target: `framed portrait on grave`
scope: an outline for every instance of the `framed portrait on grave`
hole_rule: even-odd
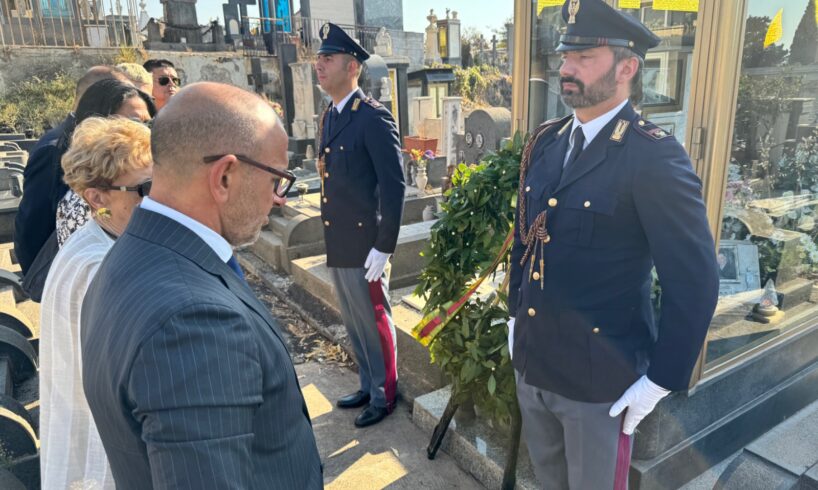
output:
[[[722,240],[719,245],[717,257],[718,270],[720,286],[719,291],[720,296],[731,295],[746,291],[761,289],[760,278],[760,269],[757,245],[747,241],[727,240]]]

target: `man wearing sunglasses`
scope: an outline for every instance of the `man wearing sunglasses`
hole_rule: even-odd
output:
[[[172,96],[176,94],[181,86],[181,81],[176,71],[173,63],[165,59],[152,59],[145,62],[142,66],[153,76],[153,87],[152,92],[157,110],[162,109],[167,103]]]
[[[295,177],[287,172],[287,135],[273,110],[260,97],[230,85],[206,82],[193,84],[177,96],[156,116],[151,135],[154,170],[150,194],[134,212],[127,228],[105,258],[86,295],[81,320],[84,389],[119,490],[151,488],[158,481],[165,488],[321,489],[323,482],[320,459],[296,373],[276,322],[245,281],[232,249],[255,241],[274,205],[282,205]]]

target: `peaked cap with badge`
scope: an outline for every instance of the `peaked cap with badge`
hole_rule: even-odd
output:
[[[317,54],[332,54],[341,53],[351,55],[361,62],[368,60],[370,55],[362,46],[353,39],[341,28],[337,25],[332,23],[325,23],[320,30],[320,35],[322,42]]]
[[[560,37],[560,45],[556,48],[558,52],[588,49],[603,46],[614,46],[630,48],[635,53],[644,59],[648,50],[657,46],[661,40],[643,24],[633,17],[613,8],[601,0],[567,0],[562,9],[562,16],[566,23],[567,27],[566,33]]]

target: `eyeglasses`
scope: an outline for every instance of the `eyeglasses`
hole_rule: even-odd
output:
[[[135,117],[131,117],[130,120],[136,122],[145,126],[149,128],[149,129],[152,128],[153,120],[154,119],[143,120],[139,118]]]
[[[111,190],[127,192],[136,192],[139,197],[143,198],[149,195],[152,185],[152,180],[148,180],[134,186],[94,186],[99,189],[106,190]]]
[[[289,191],[292,187],[297,177],[290,171],[282,171],[256,161],[244,155],[234,154],[237,160],[272,174],[276,177],[274,184],[274,191],[277,196],[282,197],[286,197]],[[203,158],[204,163],[213,163],[225,157],[227,155],[215,155],[213,156],[207,156]]]
[[[160,86],[164,86],[168,85],[171,81],[173,82],[175,86],[179,87],[181,86],[181,82],[180,78],[176,77],[161,76],[157,80]]]

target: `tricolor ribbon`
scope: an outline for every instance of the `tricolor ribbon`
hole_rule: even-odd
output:
[[[454,302],[450,301],[444,304],[445,313],[431,313],[425,316],[412,330],[412,334],[422,345],[427,346],[431,343],[434,338],[465,305],[487,277],[492,274],[503,260],[513,242],[514,234],[513,227],[509,232],[502,246],[501,250],[490,267],[483,271],[480,276],[469,288],[463,296]]]

